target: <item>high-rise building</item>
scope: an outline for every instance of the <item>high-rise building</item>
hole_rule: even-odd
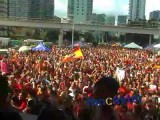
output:
[[[22,19],[28,19],[29,15],[29,0],[7,0],[9,1],[8,6],[8,14],[9,18],[14,18],[19,19],[17,18]]]
[[[106,15],[104,14],[99,14],[93,13],[90,18],[90,23],[95,24],[105,24],[106,22]]]
[[[73,21],[75,22],[73,23],[86,23],[90,18],[92,14],[93,4],[93,0],[68,0],[68,18],[72,20]]]
[[[0,19],[3,18],[7,18],[8,16],[8,0],[0,0]],[[6,36],[7,34],[7,27],[1,26],[0,27],[0,36]]]
[[[39,11],[40,7],[40,3],[38,2],[41,0],[30,0],[30,4],[29,15],[30,18],[39,18],[40,17],[39,12],[40,14],[40,9]]]
[[[141,19],[145,19],[145,12],[146,0],[130,0],[129,5],[129,20],[135,21],[136,20]]]
[[[54,17],[54,0],[30,0],[30,18],[33,19],[53,19]]]
[[[160,11],[158,10],[156,11],[154,11],[150,12],[150,18],[148,19],[152,20],[156,20],[156,21],[160,20]]]
[[[29,18],[29,0],[18,0],[17,5],[17,16],[21,18]]]
[[[126,25],[127,23],[128,16],[126,15],[119,15],[118,17],[117,24],[120,25]]]
[[[8,8],[8,14],[9,18],[16,18],[17,16],[17,0],[9,0],[8,6],[9,10]]]
[[[0,17],[7,17],[8,15],[8,4],[7,0],[0,0]]]
[[[68,5],[67,14],[69,19],[73,20],[74,10],[74,1],[76,0],[68,0]]]
[[[54,0],[44,0],[44,4],[45,4],[43,11],[44,9],[44,18],[47,19],[53,19],[54,17]]]
[[[116,17],[112,15],[108,15],[110,16],[106,16],[106,23],[109,25],[115,25],[116,19]]]

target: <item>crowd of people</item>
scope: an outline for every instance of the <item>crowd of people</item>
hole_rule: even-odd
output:
[[[0,56],[1,62],[1,73],[2,75],[0,81],[6,77],[9,86],[8,91],[7,103],[16,111],[31,114],[38,115],[38,120],[111,120],[158,120],[160,115],[160,57],[156,54],[144,50],[130,49],[125,49],[121,47],[113,47],[109,46],[101,47],[81,48],[83,55],[83,59],[74,59],[68,62],[62,62],[65,55],[72,53],[72,48],[58,48],[54,46],[51,52],[23,52],[11,51],[6,55]],[[105,99],[108,97],[113,98],[113,104],[109,106],[101,104],[95,105],[92,104],[88,105],[86,101],[90,98],[94,98],[96,100],[101,99]],[[126,72],[121,80],[117,75],[117,68],[118,68]],[[2,86],[0,94],[0,97],[3,96],[4,89]],[[2,102],[0,101],[0,107]]]

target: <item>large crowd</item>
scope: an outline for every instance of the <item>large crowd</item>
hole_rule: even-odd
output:
[[[58,48],[54,45],[51,52],[24,52],[10,51],[7,55],[0,56],[1,62],[1,71],[2,77],[7,76],[7,79],[9,86],[7,102],[15,111],[31,114],[38,115],[38,120],[114,120],[158,120],[160,115],[160,57],[156,53],[152,53],[144,50],[126,49],[119,47],[113,47],[109,46],[101,47],[81,48],[83,55],[83,59],[75,59],[68,62],[61,62],[64,56],[71,53],[73,49],[67,48]],[[108,97],[113,97],[113,105],[110,106],[87,104],[87,99],[91,98],[98,99],[105,98]],[[117,68],[125,71],[125,74],[121,80],[117,75]]]

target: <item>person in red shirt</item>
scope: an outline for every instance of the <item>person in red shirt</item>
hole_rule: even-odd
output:
[[[2,54],[1,56],[0,54],[0,60],[4,59],[3,58]]]
[[[88,95],[92,93],[93,93],[93,89],[92,84],[93,86],[92,81],[88,81],[88,86],[84,86],[83,90],[83,94],[87,94]]]
[[[12,104],[12,106],[21,112],[24,110],[25,110],[26,106],[27,108],[27,103],[26,94],[22,92],[23,93],[20,93],[18,97],[19,99],[20,106],[15,106],[17,105]]]

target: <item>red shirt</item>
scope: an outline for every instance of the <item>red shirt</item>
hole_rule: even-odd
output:
[[[0,60],[4,59],[3,58],[1,54],[0,56]]]
[[[22,111],[27,107],[27,100],[22,100],[20,106],[19,105],[19,110]]]

